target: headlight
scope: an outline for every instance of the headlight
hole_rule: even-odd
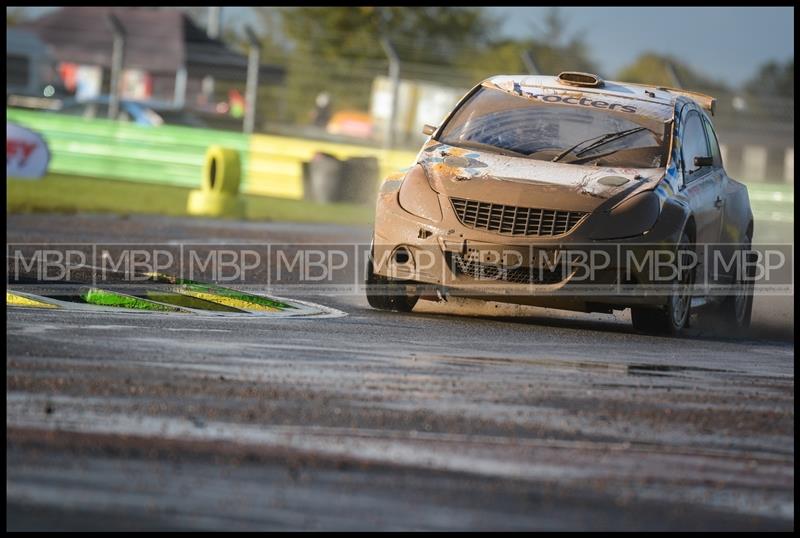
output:
[[[624,201],[612,209],[609,213],[600,215],[594,222],[591,234],[591,239],[614,239],[638,236],[648,232],[655,224],[659,216],[661,204],[658,196],[652,190],[638,194]]]
[[[418,164],[411,169],[407,174],[404,179],[399,192],[399,204],[406,211],[414,215],[428,220],[437,222],[442,219],[442,214],[437,193],[431,188],[423,167]]]

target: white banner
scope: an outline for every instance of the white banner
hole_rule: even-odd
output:
[[[15,178],[38,179],[44,176],[47,172],[50,159],[50,152],[44,139],[38,134],[19,125],[7,122],[7,177]]]

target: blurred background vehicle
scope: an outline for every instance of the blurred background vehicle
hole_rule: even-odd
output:
[[[331,134],[355,137],[357,138],[370,139],[373,134],[373,121],[371,116],[367,113],[356,110],[343,110],[335,113],[328,122],[326,126],[326,131]]]
[[[173,125],[181,125],[195,127],[207,127],[207,124],[194,113],[184,109],[175,109],[167,106],[144,102],[125,100],[119,102],[119,112],[117,118],[122,121],[129,121],[140,125],[156,127],[164,124]],[[87,119],[102,118],[107,118],[110,101],[110,96],[100,96],[95,98],[80,100],[73,98],[64,100],[61,106],[56,112],[64,114],[79,116]]]
[[[7,77],[7,105],[31,108],[52,109],[58,107],[61,99],[75,94],[67,89],[57,74],[57,64],[46,43],[32,32],[12,27],[7,29],[7,59],[6,63]]]

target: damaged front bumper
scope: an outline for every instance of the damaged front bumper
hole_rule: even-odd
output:
[[[608,311],[635,306],[662,306],[667,299],[664,289],[664,270],[641,262],[652,250],[673,251],[680,237],[680,227],[671,219],[660,219],[646,235],[621,240],[601,241],[589,239],[591,220],[587,214],[569,233],[553,236],[512,236],[466,227],[458,220],[453,207],[445,196],[437,194],[443,215],[441,221],[433,222],[407,212],[399,204],[397,190],[379,194],[373,240],[374,274],[409,283],[417,294],[429,299],[447,295],[580,311]]]

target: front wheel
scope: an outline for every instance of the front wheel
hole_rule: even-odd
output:
[[[657,309],[635,307],[631,309],[632,323],[635,329],[650,334],[665,334],[678,337],[688,327],[691,313],[691,290],[694,283],[695,270],[683,259],[679,266],[680,272],[673,285],[665,306]],[[691,249],[691,244],[688,236],[684,231],[677,250],[678,254],[685,258],[686,254],[680,254]]]
[[[419,299],[417,295],[409,293],[408,287],[404,282],[394,280],[378,275],[374,274],[374,255],[372,251],[367,265],[366,286],[366,295],[368,303],[371,307],[380,310],[403,312],[411,312]]]

